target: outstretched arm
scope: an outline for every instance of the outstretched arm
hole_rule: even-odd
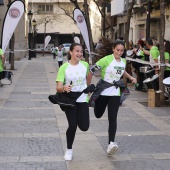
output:
[[[136,84],[137,82],[136,78],[133,77],[125,71],[123,75],[127,78],[132,81],[132,83]]]

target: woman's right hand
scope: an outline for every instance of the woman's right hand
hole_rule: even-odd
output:
[[[71,91],[72,87],[72,85],[64,85],[63,87],[63,91],[69,93]]]

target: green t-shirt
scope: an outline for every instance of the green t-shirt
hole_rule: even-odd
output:
[[[3,64],[1,56],[2,55],[4,54],[1,48],[0,49],[0,72],[4,71],[3,70]]]
[[[142,50],[138,50],[137,54],[135,55],[139,56],[143,56],[139,59],[144,60],[145,60],[144,52]]]
[[[155,46],[153,46],[150,50],[150,62],[156,62],[154,60],[158,59],[158,58],[160,55],[160,53],[157,47]]]
[[[164,52],[164,54],[165,60],[169,60],[169,64],[170,62],[170,54],[168,52]],[[166,70],[170,70],[170,67],[166,67],[165,71]]]

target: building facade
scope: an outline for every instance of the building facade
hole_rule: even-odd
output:
[[[47,47],[50,51],[51,46],[57,46],[63,43],[72,43],[74,36],[79,36],[81,39],[80,31],[72,19],[73,15],[74,5],[68,0],[57,0],[59,1],[53,0],[22,0],[25,4],[25,12],[18,24],[16,29],[14,33],[15,41],[14,47],[15,51],[14,56],[15,54],[15,60],[21,59],[27,56],[29,47],[28,41],[29,23],[28,12],[31,11],[33,12],[33,16],[32,20],[36,19],[36,25],[37,23],[36,30],[32,23],[31,27],[31,31],[35,36],[36,49],[42,49],[44,41],[45,36],[50,35],[51,39],[49,46]],[[100,30],[101,22],[101,15],[96,5],[92,0],[88,0],[89,14],[91,25],[91,30],[93,38],[94,43],[97,43],[99,38],[101,34],[101,28]],[[3,21],[7,10],[7,5],[14,0],[4,0],[4,5],[0,6],[0,39],[1,37],[1,33]],[[84,0],[79,0],[78,3],[83,12]],[[7,48],[5,55],[8,57],[9,53]]]
[[[37,49],[39,49],[43,48],[44,39],[47,35],[51,35],[51,40],[48,46],[47,47],[49,51],[52,46],[58,46],[64,43],[71,43],[75,40],[73,40],[74,36],[78,36],[81,40],[80,31],[75,23],[73,19],[73,11],[75,7],[74,6],[69,0],[58,0],[60,1],[52,0],[29,0],[29,5],[28,10],[31,10],[33,13],[33,19],[35,19],[37,23],[37,35],[36,39],[37,45]],[[100,23],[101,19],[100,16],[101,16],[95,4],[92,0],[88,0],[89,8],[89,13],[91,24],[91,29],[93,37],[93,42],[98,42],[98,39],[101,33],[100,32]],[[78,4],[83,11],[83,8],[84,0],[78,0]]]
[[[136,0],[136,2],[133,9],[133,16],[132,14],[130,25],[129,40],[132,40],[134,43],[138,41],[139,39],[146,38],[147,28],[146,20],[147,18],[147,0]],[[116,36],[115,37],[124,37],[126,30],[126,29],[127,15],[126,17],[128,7],[132,0],[123,0],[122,4],[121,5],[119,0],[112,0],[111,5],[111,15],[117,17],[116,32],[115,31]],[[158,9],[154,10],[153,10],[150,15],[150,38],[154,38],[158,40],[159,43],[159,38],[160,18],[160,10]],[[169,28],[170,26],[170,20],[169,16],[170,14],[170,10],[169,6],[166,6],[165,21],[166,25],[165,26],[165,39],[170,40]],[[120,10],[115,10],[118,9]]]

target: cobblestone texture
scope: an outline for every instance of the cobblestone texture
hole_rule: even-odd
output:
[[[147,103],[147,93],[143,92],[138,92],[134,90],[134,86],[128,85],[131,93],[127,100],[131,102],[131,105],[125,102],[119,109],[118,118],[118,129],[116,137],[116,142],[118,142],[119,150],[117,154],[111,157],[106,157],[106,151],[108,143],[108,134],[107,136],[108,126],[107,113],[105,113],[101,119],[96,119],[92,108],[90,108],[90,130],[83,135],[80,130],[76,136],[75,154],[72,162],[64,161],[63,157],[66,144],[65,137],[65,132],[67,128],[67,122],[63,113],[49,102],[48,96],[53,89],[55,92],[55,77],[58,67],[58,63],[52,60],[52,55],[43,57],[37,54],[37,58],[30,61],[26,59],[21,61],[16,61],[12,85],[0,88],[0,93],[3,97],[0,96],[0,170],[88,170],[86,169],[104,170],[169,170],[170,164],[170,116],[169,107],[155,108],[144,107]],[[95,84],[100,77],[94,77]],[[48,69],[54,67],[53,72]],[[138,106],[142,111],[138,112]],[[88,140],[92,144],[88,146]],[[138,103],[144,103],[143,106]],[[80,151],[83,147],[85,149]],[[85,134],[88,136],[84,137]]]

